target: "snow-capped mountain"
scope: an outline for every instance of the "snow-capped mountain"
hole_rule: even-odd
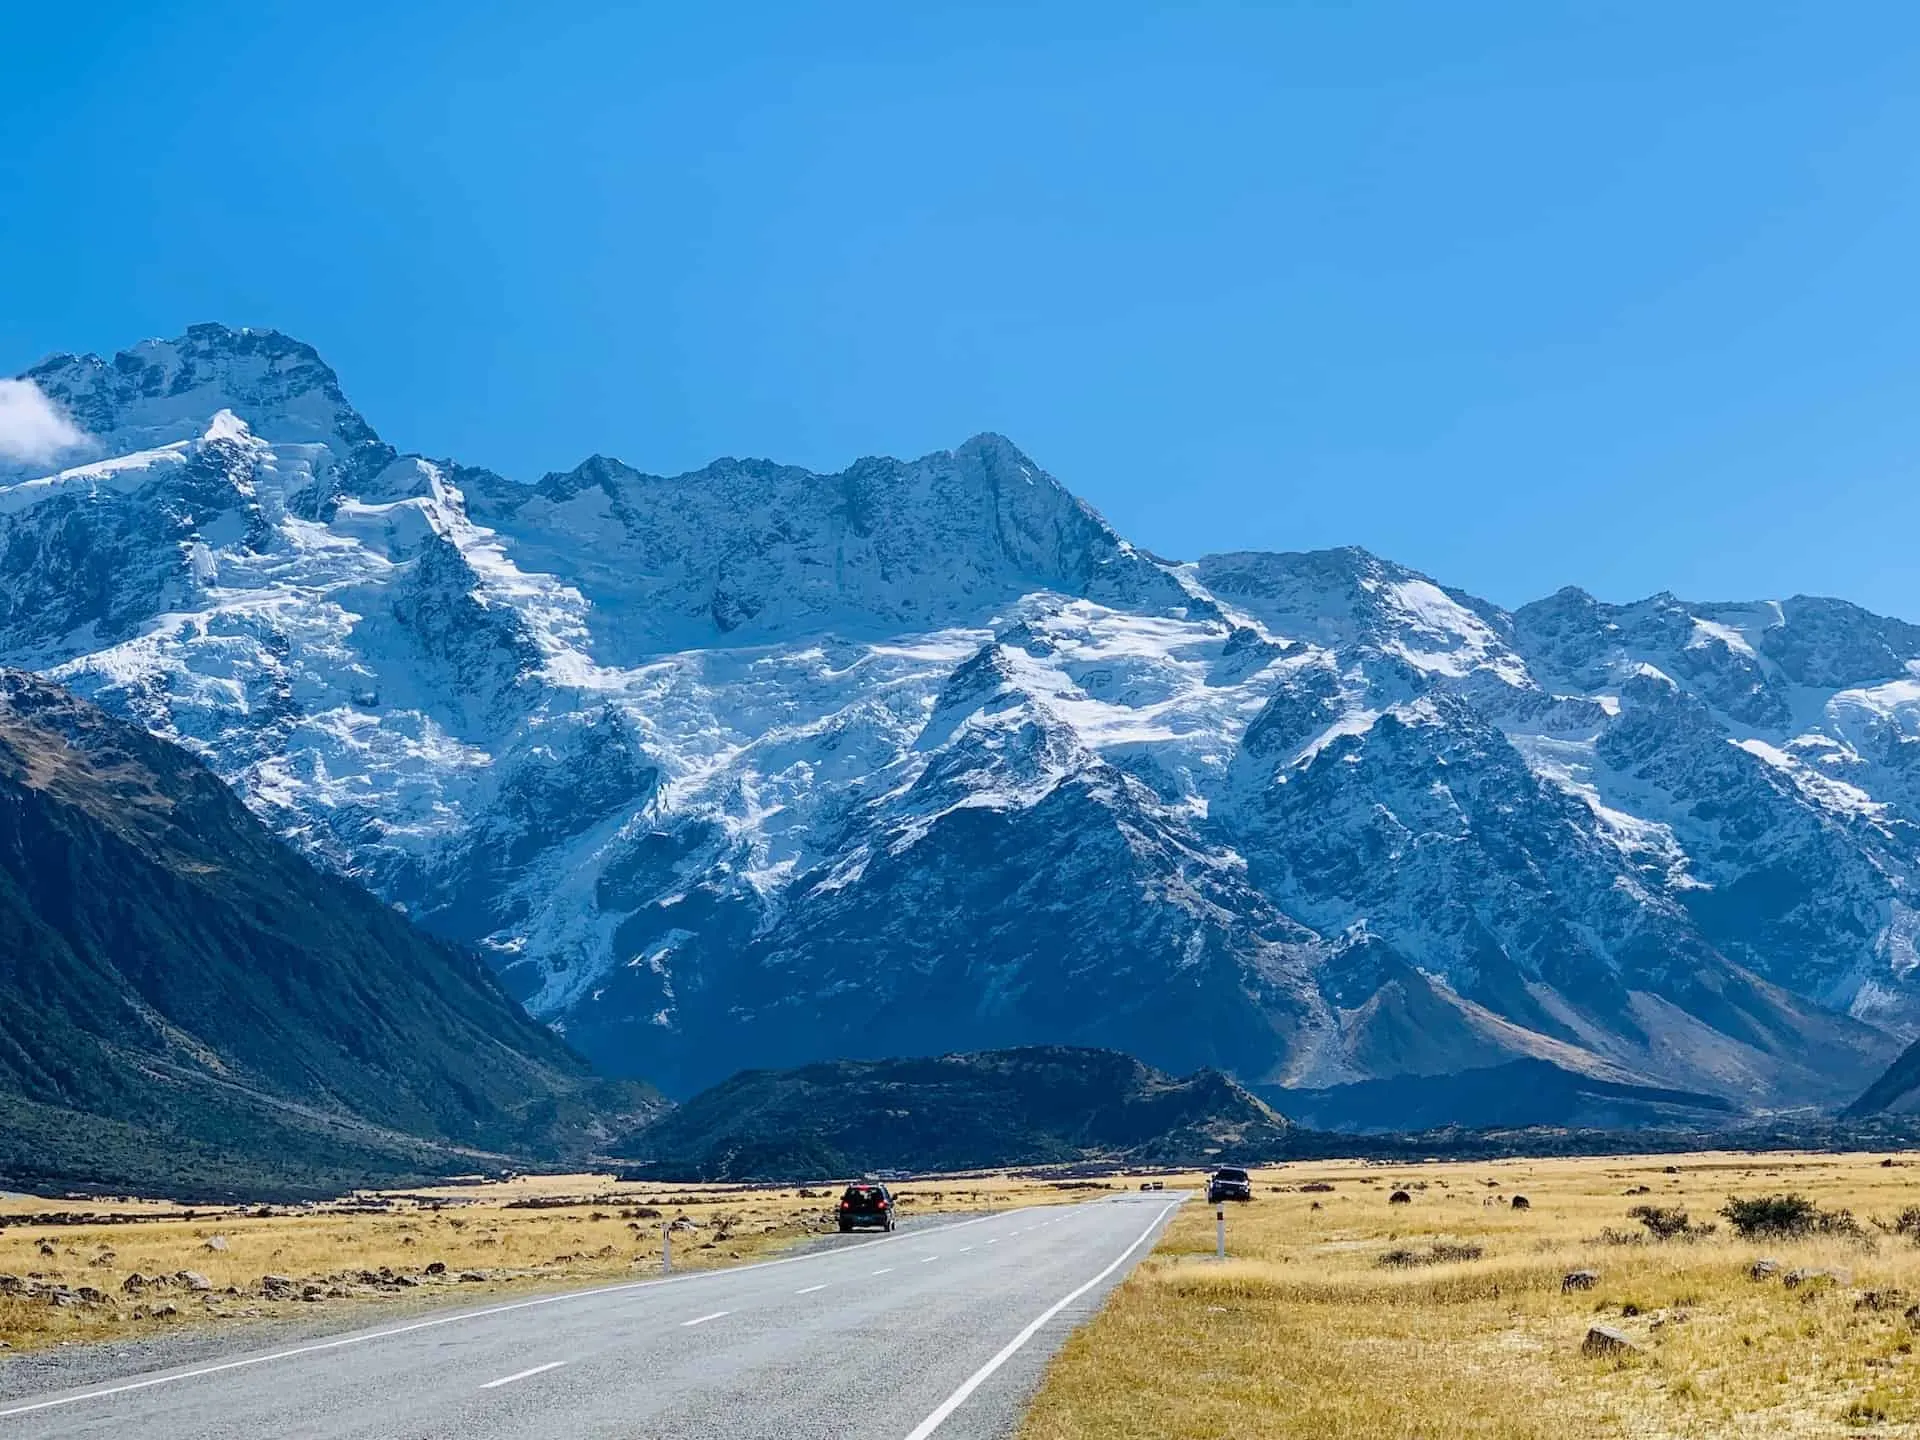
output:
[[[1710,1091],[1756,1107],[1850,1099],[1920,1028],[1920,629],[1831,600],[1609,606],[1571,589],[1510,614],[1361,551],[1218,555],[1180,566],[1135,548],[1007,441],[988,435],[911,462],[867,459],[834,476],[732,459],[666,479],[599,457],[531,484],[384,446],[313,350],[278,334],[201,326],[106,360],[58,356],[26,373],[92,440],[63,470],[0,471],[0,661],[33,667],[198,752],[275,828],[432,926],[491,954],[515,992],[600,1064],[684,1091],[748,1065],[1063,1042],[1112,1046],[1181,1072],[1211,1062],[1249,1082],[1323,1086],[1539,1058],[1607,1079]]]

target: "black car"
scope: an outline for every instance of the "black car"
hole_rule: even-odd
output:
[[[867,1182],[849,1185],[840,1199],[837,1214],[840,1233],[847,1233],[857,1227],[876,1227],[889,1231],[896,1229],[894,1199],[887,1187],[878,1183]]]
[[[1239,1168],[1224,1167],[1215,1171],[1209,1181],[1207,1203],[1216,1203],[1227,1200],[1249,1201],[1253,1198],[1251,1181],[1247,1171]]]

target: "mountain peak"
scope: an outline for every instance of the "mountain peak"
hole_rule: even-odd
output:
[[[209,322],[192,325],[178,338],[145,340],[106,359],[94,354],[52,356],[24,373],[110,455],[153,448],[201,436],[217,411],[230,410],[260,436],[277,443],[321,443],[345,461],[364,448],[380,446],[378,435],[348,401],[336,375],[311,345],[275,330],[239,328]]]
[[[958,459],[975,460],[991,465],[1006,465],[1024,468],[1039,474],[1040,467],[1007,437],[996,432],[981,432],[964,441],[951,452]]]

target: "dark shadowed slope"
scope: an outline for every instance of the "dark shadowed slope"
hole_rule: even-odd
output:
[[[1301,1125],[1321,1130],[1368,1133],[1415,1132],[1445,1128],[1502,1129],[1532,1126],[1617,1129],[1639,1126],[1710,1127],[1731,1122],[1734,1108],[1723,1098],[1694,1092],[1620,1083],[1565,1069],[1540,1060],[1527,1059],[1441,1075],[1405,1075],[1314,1090],[1257,1086],[1257,1093],[1284,1110]]]
[[[611,1106],[632,1119],[654,1104],[642,1087],[606,1088],[553,1034],[518,1011],[479,964],[421,935],[405,919],[351,883],[323,874],[269,833],[201,762],[36,677],[0,671],[0,1174],[109,1183],[316,1184],[474,1164],[451,1147],[518,1154],[581,1151],[597,1137],[595,1112]]]
[[[1920,1042],[1916,1042],[1897,1057],[1884,1073],[1842,1113],[1848,1117],[1866,1117],[1890,1112],[1911,1113],[1920,1107]]]
[[[1042,1046],[920,1059],[828,1062],[790,1070],[747,1071],[691,1099],[620,1150],[675,1175],[736,1179],[806,1179],[884,1169],[936,1170],[1121,1158],[1144,1161],[1201,1163],[1222,1151],[1240,1155],[1273,1150],[1291,1133],[1288,1121],[1233,1081],[1211,1069],[1178,1079],[1111,1050]]]

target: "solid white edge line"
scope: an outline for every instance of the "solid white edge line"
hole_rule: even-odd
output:
[[[907,1436],[905,1440],[927,1440],[976,1389],[1027,1343],[1048,1322],[1074,1301],[1110,1276],[1150,1238],[1166,1218],[1181,1202],[1175,1202],[1166,1206],[1137,1238],[1098,1274],[1056,1302],[1032,1321],[1004,1347],[964,1382]]]
[[[490,1390],[511,1384],[564,1366],[567,1361],[553,1361],[483,1384],[479,1388],[483,1390]]]
[[[681,1327],[686,1328],[703,1324],[714,1319],[723,1318],[733,1312],[726,1310],[720,1310],[681,1322]]]
[[[363,1332],[311,1344],[83,1391],[0,1410],[0,1420],[97,1399],[104,1399],[168,1384],[367,1343],[452,1324],[532,1308],[728,1276],[850,1253],[845,1250],[825,1250],[709,1271],[594,1287],[452,1314],[380,1330]],[[852,1248],[863,1248],[970,1226],[1004,1216],[1004,1210],[908,1234],[887,1235]]]

